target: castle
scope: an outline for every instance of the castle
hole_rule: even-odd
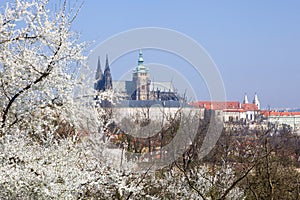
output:
[[[132,76],[132,80],[118,81],[112,81],[112,77],[111,74],[108,60],[108,56],[106,56],[106,63],[104,73],[102,73],[100,59],[99,57],[98,60],[96,75],[95,77],[96,81],[93,88],[97,91],[113,90],[123,96],[124,100],[149,101],[153,100],[166,101],[179,101],[180,97],[177,94],[174,88],[172,83],[164,81],[158,82],[151,81],[150,77],[149,68],[144,65],[143,53],[140,49],[137,66],[133,69]]]

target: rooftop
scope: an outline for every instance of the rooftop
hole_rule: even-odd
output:
[[[300,116],[300,112],[292,112],[280,111],[276,111],[264,110],[260,112],[262,113],[261,114],[265,116],[265,117],[272,116]]]
[[[195,106],[209,110],[222,110],[228,112],[238,112],[253,111],[257,111],[259,110],[257,106],[257,105],[251,103],[241,104],[237,101],[218,102],[216,101],[197,101],[199,102],[194,102],[190,103],[191,106]]]

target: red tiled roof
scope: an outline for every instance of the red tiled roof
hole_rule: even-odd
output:
[[[192,102],[191,104],[192,106],[196,106],[202,108],[204,108],[210,110],[216,110],[233,109],[239,109],[239,102],[237,101],[220,102],[213,101],[215,102],[209,101],[199,101],[197,102]]]
[[[264,110],[260,112],[262,113],[261,114],[265,116],[265,117],[270,116],[300,116],[300,112],[294,112],[278,111],[274,111]]]
[[[246,111],[258,111],[259,110],[257,106],[258,105],[247,103],[249,104],[241,104],[241,108],[245,110]]]
[[[223,110],[227,112],[238,112],[253,111],[257,111],[259,110],[257,106],[254,104],[241,104],[237,101],[219,102],[203,101],[200,101],[196,102],[192,102],[191,105],[210,110]]]
[[[245,112],[245,110],[243,109],[225,109],[222,111],[227,112]]]

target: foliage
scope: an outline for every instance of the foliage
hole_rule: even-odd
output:
[[[127,190],[128,194],[132,189],[132,185],[136,182],[129,182],[130,174],[115,169],[118,164],[111,159],[115,156],[111,152],[105,151],[105,144],[102,143],[102,138],[95,135],[91,135],[85,138],[79,143],[70,138],[64,139],[59,142],[55,142],[50,145],[42,145],[29,139],[28,137],[13,136],[1,138],[0,153],[0,176],[2,177],[0,181],[0,198],[19,199],[73,199],[93,197],[97,196],[103,198],[111,198],[118,193],[122,196]]]
[[[6,8],[2,8],[3,13],[0,14],[0,82],[1,134],[8,133],[8,132],[33,134],[39,136],[53,132],[62,124],[67,124],[73,127],[78,128],[80,124],[76,118],[78,109],[76,109],[77,104],[73,100],[73,90],[76,83],[75,74],[77,67],[83,64],[82,61],[84,60],[83,51],[85,44],[78,43],[78,36],[70,30],[72,22],[77,13],[66,13],[66,1],[58,12],[54,13],[47,9],[48,0],[28,1],[17,0],[7,4]]]

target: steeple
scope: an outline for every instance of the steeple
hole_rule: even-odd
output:
[[[144,59],[143,58],[142,50],[140,50],[139,53],[138,66],[143,66]]]
[[[104,90],[112,89],[112,78],[109,65],[108,59],[108,55],[106,55],[106,63],[104,73]]]
[[[138,64],[135,70],[134,69],[134,73],[148,73],[149,70],[148,69],[145,65],[144,67],[144,62],[142,50],[140,50],[139,53]]]
[[[105,70],[108,68],[109,68],[108,55],[107,53],[106,55],[106,59]]]
[[[243,102],[244,104],[248,104],[249,103],[248,98],[246,93],[245,93]]]
[[[260,108],[260,101],[258,100],[258,96],[256,92],[253,100],[253,104],[255,104],[258,108],[259,110]]]
[[[97,80],[103,77],[103,75],[101,67],[100,56],[98,58],[97,69],[95,77],[96,81]]]
[[[94,89],[98,91],[104,90],[103,89],[103,75],[101,67],[100,57],[98,57],[97,69],[96,71],[95,78]]]

